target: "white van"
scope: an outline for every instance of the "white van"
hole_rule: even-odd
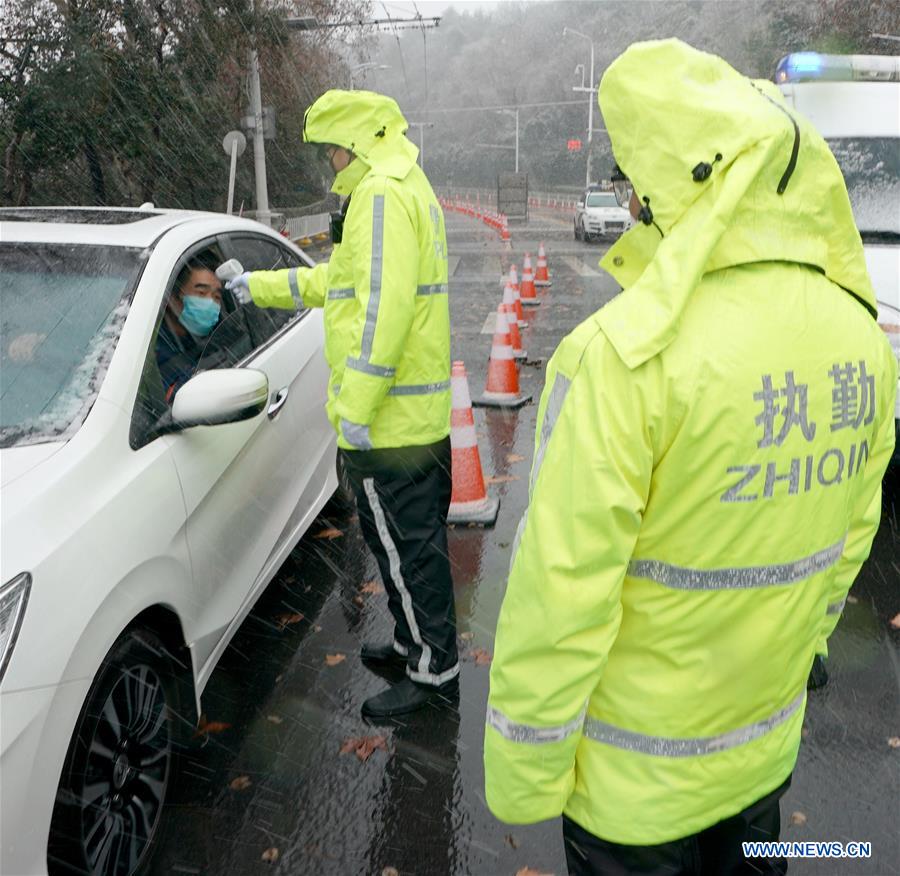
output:
[[[789,104],[812,122],[827,140],[843,172],[856,220],[864,245],[866,260],[878,301],[878,322],[887,334],[900,362],[900,56],[836,55],[802,52],[785,56],[776,67],[775,81]],[[900,397],[899,393],[895,413],[898,438],[895,460],[900,456]]]

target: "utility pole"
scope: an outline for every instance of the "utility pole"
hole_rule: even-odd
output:
[[[593,40],[589,36],[566,26],[563,31],[564,38],[569,33],[579,36],[589,41],[591,46],[589,87],[572,87],[575,92],[590,92],[587,137],[586,186],[591,184],[591,170],[592,154],[591,150],[593,129],[593,114],[594,96],[597,92],[594,76],[595,71],[594,64],[595,56]]]
[[[253,35],[254,45],[250,52],[250,84],[251,112],[254,119],[253,139],[254,153],[254,167],[256,198],[256,220],[266,225],[271,225],[271,213],[269,209],[264,140],[263,115],[259,69],[258,54],[255,44],[255,31]]]

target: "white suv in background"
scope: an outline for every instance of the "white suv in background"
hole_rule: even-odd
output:
[[[577,202],[574,220],[574,235],[576,240],[588,240],[606,234],[620,234],[635,224],[628,210],[619,206],[612,190],[607,191],[598,186],[589,186]]]
[[[798,110],[815,125],[828,142],[843,173],[864,247],[867,265],[878,301],[878,319],[900,362],[900,56],[828,55],[803,51],[786,56],[778,63],[775,79],[790,106]],[[900,398],[898,394],[895,422],[898,432],[898,447],[895,451],[895,462],[900,456]]]

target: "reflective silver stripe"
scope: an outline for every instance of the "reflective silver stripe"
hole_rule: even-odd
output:
[[[592,740],[630,751],[661,757],[686,757],[713,754],[745,744],[766,734],[792,716],[802,705],[805,695],[805,689],[787,706],[781,709],[768,718],[720,735],[694,738],[672,738],[647,735],[618,728],[590,716],[584,722],[584,735]]]
[[[844,608],[846,603],[846,599],[839,602],[829,604],[827,608],[827,615],[841,614]]]
[[[458,661],[454,666],[440,674],[435,674],[421,671],[421,660],[420,662],[420,671],[411,671],[407,666],[407,674],[410,679],[416,682],[427,684],[434,686],[440,686],[451,680],[459,674],[460,670],[460,665]]]
[[[577,732],[581,731],[585,718],[587,703],[579,715],[571,721],[562,725],[547,727],[541,727],[514,722],[497,709],[489,705],[487,711],[486,719],[488,724],[496,730],[505,738],[513,742],[529,744],[540,744],[560,742]]]
[[[843,537],[838,543],[794,562],[761,566],[709,569],[695,569],[673,565],[655,560],[632,560],[628,566],[628,576],[649,579],[667,587],[684,590],[717,590],[744,589],[791,584],[833,567],[842,555],[845,539]]]
[[[402,574],[399,554],[390,533],[384,513],[372,478],[364,478],[363,483],[365,492],[371,507],[378,534],[389,560],[391,578],[400,595],[403,612],[415,644],[421,647],[421,654],[417,673],[428,674],[431,656],[431,647],[422,639],[413,608],[411,596],[406,587]]]
[[[347,367],[368,374],[379,377],[390,378],[394,377],[396,370],[394,367],[387,367],[374,365],[362,359],[352,358],[347,358]]]
[[[417,288],[417,295],[422,296],[441,294],[446,294],[449,292],[449,288],[447,284],[433,284],[429,285],[419,285]]]
[[[402,656],[407,656],[410,650],[395,639],[392,644],[395,652]]]
[[[288,274],[288,279],[292,297],[297,308],[302,308],[304,306],[297,279],[298,268],[294,267],[289,269]]]
[[[396,396],[436,394],[450,390],[450,380],[441,382],[419,385],[394,385],[387,394]]]
[[[333,288],[328,290],[327,296],[329,300],[351,299],[355,297],[355,288]]]
[[[384,210],[384,195],[375,195],[373,209],[372,250],[370,272],[370,294],[367,309],[361,349],[361,359],[366,362],[370,359],[372,350],[380,300],[383,264]]]
[[[571,383],[571,380],[561,373],[557,372],[547,403],[541,428],[540,440],[533,467],[530,488],[533,489],[541,466],[552,431],[558,418]]]

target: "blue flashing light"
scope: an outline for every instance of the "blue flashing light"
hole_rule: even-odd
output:
[[[820,54],[812,52],[802,52],[793,54],[788,56],[788,70],[798,75],[814,75],[820,73],[823,67],[823,59]]]

